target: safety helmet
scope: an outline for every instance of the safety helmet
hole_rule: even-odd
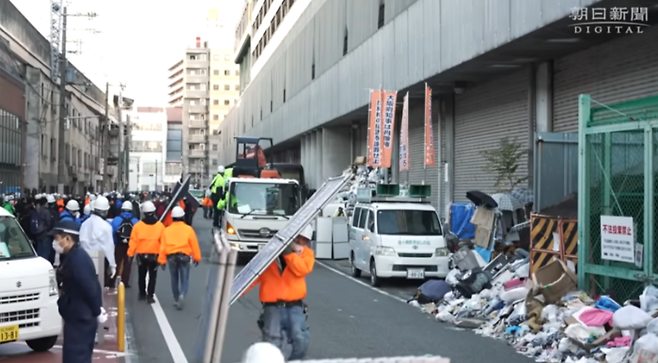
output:
[[[246,352],[243,359],[243,363],[284,363],[285,361],[283,354],[279,348],[272,344],[268,342],[259,342],[250,346]]]
[[[96,200],[97,196],[94,194],[93,193],[90,197],[90,201],[92,201]]]
[[[65,208],[70,211],[74,212],[79,211],[79,205],[77,201],[75,200],[69,200],[66,205]]]
[[[224,173],[225,171],[225,167],[223,165],[219,165],[217,169],[217,172],[220,173]]]
[[[174,207],[171,214],[172,218],[182,218],[185,214],[184,209],[179,206],[175,206],[177,207]]]
[[[91,206],[92,205],[88,204],[84,206],[83,210],[83,214],[88,215],[91,213]]]
[[[156,209],[154,204],[150,201],[146,201],[141,205],[141,209],[143,213],[151,213],[155,212]]]
[[[300,232],[299,236],[305,237],[305,238],[309,240],[309,241],[312,240],[313,234],[313,227],[309,224]]]
[[[36,194],[35,196],[35,200],[36,198],[37,200],[42,198],[43,196],[43,194]]]
[[[127,202],[123,202],[122,205],[121,210],[126,211],[132,211],[133,207],[131,202],[129,201],[125,201]]]
[[[55,198],[52,194],[48,194],[47,196],[46,194],[47,203],[51,204],[56,202]]]
[[[104,211],[108,211],[110,208],[109,202],[107,198],[102,196],[96,199],[93,204],[93,210]]]

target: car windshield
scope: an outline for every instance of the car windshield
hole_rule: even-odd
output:
[[[249,183],[233,182],[230,187],[230,197],[228,201],[228,213],[239,214],[268,215],[293,215],[299,208],[299,186],[295,183]]]
[[[203,190],[193,189],[188,191],[190,192],[189,193],[196,198],[203,198],[204,196],[204,192]]]
[[[0,217],[0,260],[9,260],[26,258],[36,256],[31,244],[17,222],[15,218],[7,217]]]
[[[377,213],[377,220],[378,234],[385,235],[442,235],[441,228],[438,217],[435,211],[427,210],[379,210]]]

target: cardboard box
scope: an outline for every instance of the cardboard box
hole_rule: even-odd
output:
[[[485,208],[484,207],[480,207],[476,209],[476,210],[470,222],[477,226],[482,226],[491,229],[493,225],[495,213],[494,210]]]
[[[545,304],[551,304],[560,300],[563,295],[577,289],[577,278],[574,272],[561,260],[554,260],[553,262],[538,269],[532,276],[532,280],[539,292],[544,298]]]
[[[477,246],[487,249],[489,248],[491,241],[491,231],[489,228],[482,226],[476,226],[476,229],[474,243]]]

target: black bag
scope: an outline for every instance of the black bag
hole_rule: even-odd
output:
[[[118,228],[116,233],[118,237],[119,242],[126,243],[126,244],[129,242],[133,227],[132,221],[131,220],[126,218],[122,218],[122,221]]]

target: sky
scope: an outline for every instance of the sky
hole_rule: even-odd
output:
[[[74,51],[78,54],[68,54],[69,61],[103,90],[107,81],[111,84],[110,94],[118,94],[121,84],[125,85],[123,95],[135,100],[136,106],[166,106],[167,96],[167,69],[184,56],[186,46],[193,43],[197,36],[204,37],[208,34],[206,16],[209,9],[216,8],[224,22],[224,31],[214,31],[210,34],[231,47],[234,43],[234,31],[237,18],[243,4],[243,0],[187,0],[183,1],[169,0],[64,0],[68,12],[67,37],[67,51]],[[51,0],[10,0],[43,35],[49,38],[49,32]],[[90,13],[97,13],[96,17],[75,16]]]

